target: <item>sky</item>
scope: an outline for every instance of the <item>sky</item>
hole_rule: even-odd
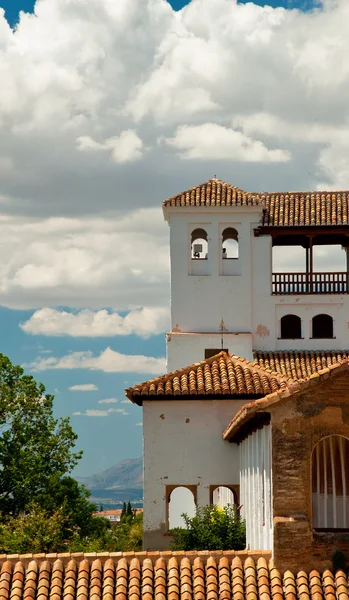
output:
[[[0,10],[0,303],[1,351],[46,385],[48,391],[55,394],[55,415],[70,416],[85,455],[75,473],[84,477],[142,453],[142,411],[126,401],[123,388],[166,372],[164,332],[169,331],[169,229],[162,216],[161,200],[216,176],[248,191],[300,189],[348,189],[349,167],[349,40],[347,34],[348,0],[324,0],[321,6],[295,2],[276,7],[225,0],[193,0],[182,9],[161,0],[37,0],[34,14],[24,12],[13,29]],[[17,21],[18,9],[32,10],[32,4],[13,0],[0,0],[12,26]],[[298,257],[289,253],[283,257],[285,268],[296,270]],[[320,260],[329,271],[334,259],[329,251]]]

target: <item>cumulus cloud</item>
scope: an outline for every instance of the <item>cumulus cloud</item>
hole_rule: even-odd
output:
[[[75,313],[49,308],[44,308],[37,311],[24,323],[20,325],[21,329],[27,333],[38,335],[84,337],[110,337],[118,335],[127,335],[134,334],[145,338],[166,331],[169,326],[169,312],[167,308],[157,307],[152,308],[145,307],[132,310],[124,317],[115,312],[108,312],[107,310],[93,311],[85,309]]]
[[[0,216],[0,248],[2,255],[0,266],[0,303],[5,306],[25,308],[47,307],[32,318],[27,326],[28,331],[54,334],[84,335],[85,324],[91,325],[90,335],[105,335],[106,327],[112,325],[121,332],[138,328],[142,335],[147,335],[147,329],[164,327],[166,318],[164,309],[152,310],[154,306],[169,306],[169,263],[168,230],[159,209],[144,209],[108,218],[54,218],[37,220]],[[53,305],[102,307],[109,306],[123,309],[139,306],[140,298],[146,307],[143,311],[135,310],[123,319],[103,311],[96,315],[87,311],[74,315],[61,311],[51,312],[46,309]]]
[[[71,391],[84,391],[82,392],[89,391],[98,391],[98,387],[94,384],[77,384],[79,385],[74,385],[68,388]]]
[[[108,399],[103,399],[98,401],[98,404],[111,404],[118,403],[118,399],[114,398],[106,398]]]
[[[126,355],[117,352],[108,347],[108,348],[98,355],[94,355],[92,351],[75,352],[59,357],[52,356],[47,358],[39,357],[32,362],[24,365],[32,371],[41,371],[61,369],[69,370],[78,369],[98,370],[111,373],[117,373],[126,372],[144,374],[161,374],[166,372],[166,362],[165,358],[158,358],[141,355]]]
[[[133,161],[141,158],[145,150],[143,142],[134,130],[128,130],[122,132],[119,136],[111,137],[101,142],[97,142],[88,136],[82,136],[77,139],[77,144],[80,151],[105,151],[109,152],[112,159],[115,163],[124,163]]]
[[[112,408],[105,410],[92,409],[88,409],[84,412],[80,411],[73,412],[73,416],[78,416],[97,417],[106,417],[114,413],[119,413],[123,415],[127,415],[129,413],[127,413],[121,409],[117,409]]]
[[[306,12],[239,3],[235,0],[195,0],[177,14],[164,0],[91,0],[87,3],[62,0],[43,0],[36,2],[35,15],[22,14],[18,27],[12,32],[0,10],[0,145],[1,207],[0,232],[0,303],[9,307],[36,308],[58,306],[125,309],[168,305],[168,231],[161,223],[160,201],[216,174],[247,191],[348,187],[349,167],[348,147],[349,41],[347,30],[349,7],[347,0],[324,1],[321,9]],[[213,172],[212,161],[219,161]]]
[[[276,149],[269,149],[260,141],[254,140],[240,132],[214,123],[205,123],[205,124],[194,126],[185,125],[178,128],[174,137],[165,139],[166,144],[178,150],[179,156],[183,159],[192,160],[196,159],[203,160],[209,159],[216,160],[226,160],[244,162],[286,162],[292,157],[288,151]]]

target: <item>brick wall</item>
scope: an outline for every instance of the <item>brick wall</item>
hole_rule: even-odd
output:
[[[337,550],[343,551],[349,563],[349,533],[316,533],[312,527],[311,476],[311,464],[312,452],[318,441],[329,435],[342,435],[349,438],[349,378],[346,371],[321,383],[305,394],[299,394],[283,401],[271,408],[273,451],[273,503],[274,525],[274,557],[277,566],[281,571],[285,569],[316,568],[320,569],[331,566],[333,553]]]

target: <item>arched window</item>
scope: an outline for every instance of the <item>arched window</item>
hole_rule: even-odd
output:
[[[321,439],[314,449],[312,457],[312,501],[313,527],[317,529],[349,529],[349,523],[349,439],[335,435]]]
[[[301,318],[296,315],[291,314],[281,317],[281,332],[280,337],[283,339],[299,339],[302,337],[301,332]]]
[[[168,517],[169,515],[169,529],[177,527],[185,527],[185,523],[182,514],[185,513],[190,517],[196,516],[196,508],[194,495],[192,491],[186,487],[179,486],[174,488],[171,492],[169,500]]]
[[[324,314],[320,314],[313,317],[312,322],[312,337],[316,339],[320,339],[333,338],[333,319],[330,315]]]
[[[234,493],[229,487],[223,486],[217,486],[213,491],[212,499],[212,503],[220,508],[223,508],[230,505],[232,506],[236,503]]]
[[[191,255],[192,259],[208,259],[208,239],[207,232],[203,229],[199,228],[194,230],[191,234]]]
[[[223,231],[222,236],[222,257],[229,259],[235,259],[239,258],[239,253],[238,232],[234,228],[228,227]]]

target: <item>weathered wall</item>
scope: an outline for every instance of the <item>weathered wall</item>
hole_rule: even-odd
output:
[[[239,485],[239,451],[238,446],[222,441],[222,433],[228,423],[245,402],[240,400],[168,400],[164,401],[143,401],[144,452],[144,550],[161,550],[169,547],[170,539],[167,535],[167,497],[172,486],[194,486],[198,506],[210,504],[210,485]]]
[[[335,550],[343,551],[349,562],[349,533],[316,533],[312,527],[311,463],[312,451],[320,439],[330,435],[342,435],[349,438],[349,378],[346,374],[333,377],[310,393],[296,396],[273,407],[271,411],[272,419],[273,491],[274,537],[274,557],[278,569],[313,568],[315,564],[317,569],[331,566],[332,557]]]

